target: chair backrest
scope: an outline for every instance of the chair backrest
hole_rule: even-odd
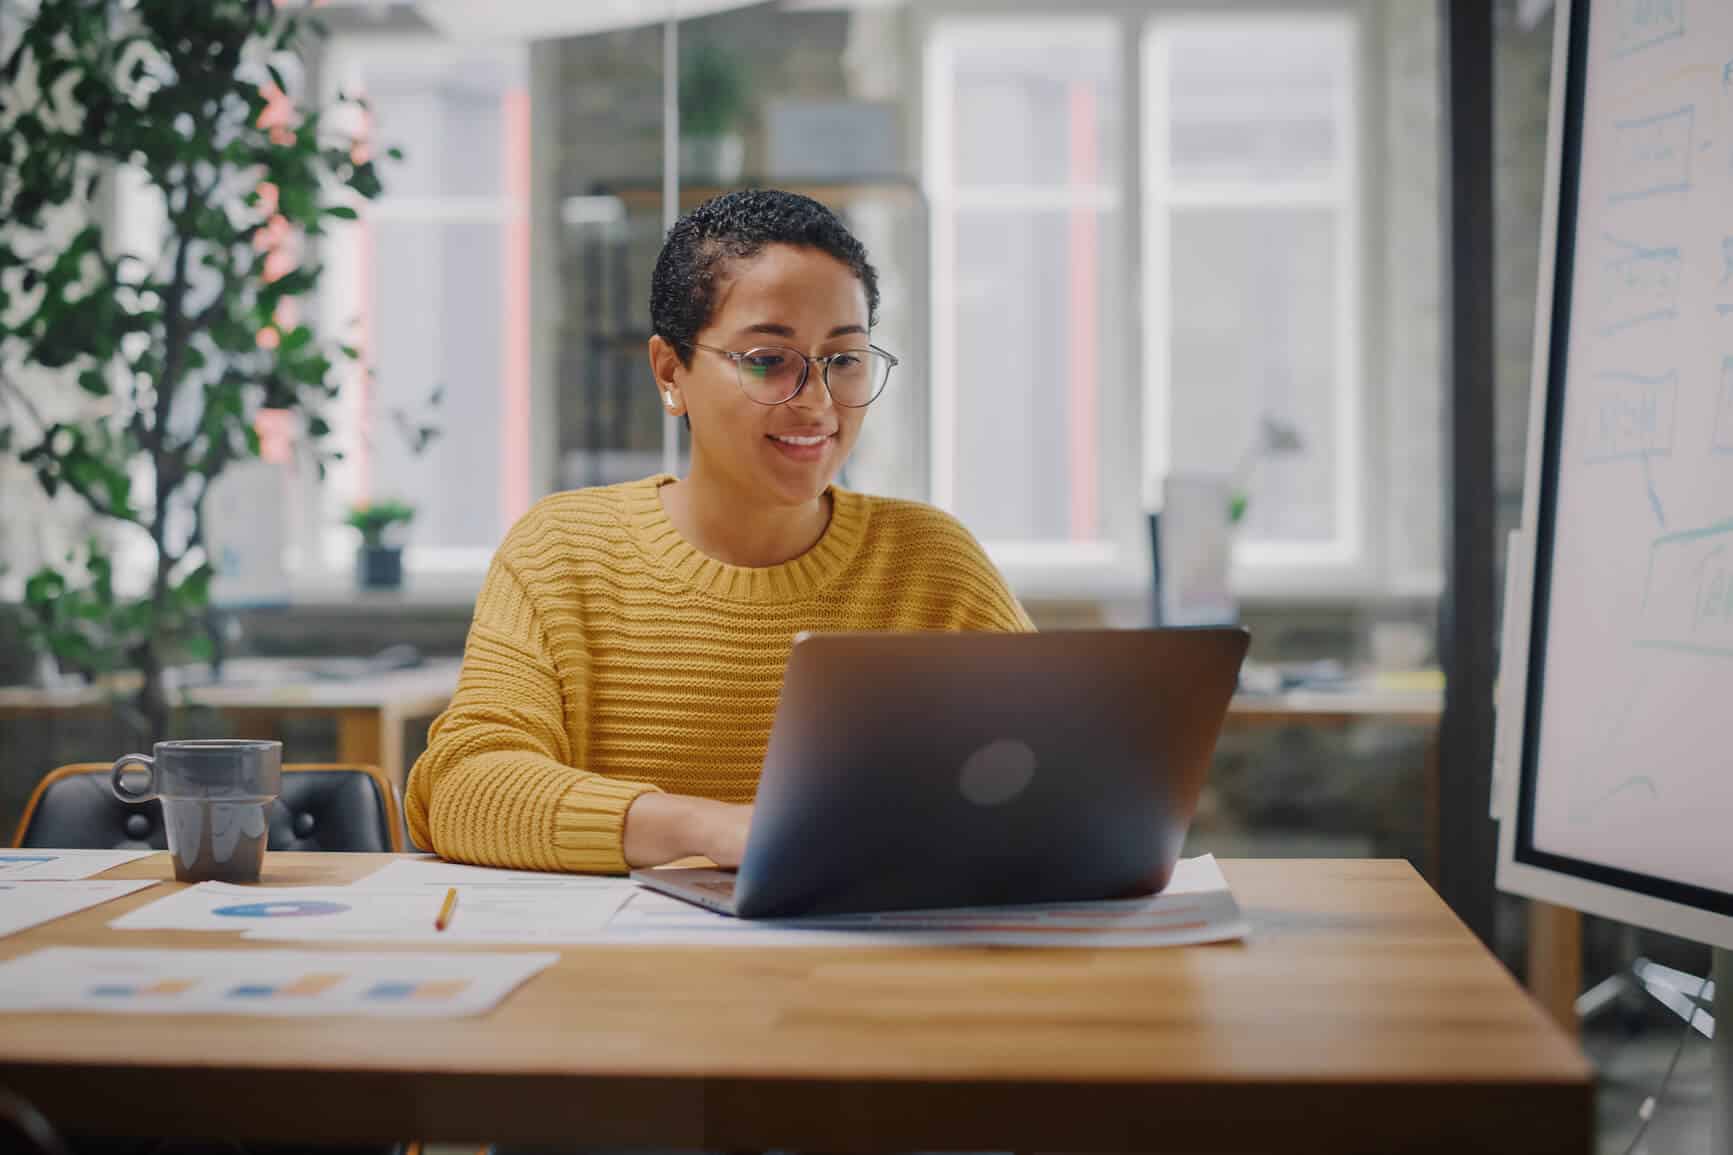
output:
[[[26,1155],[67,1155],[67,1148],[53,1127],[33,1105],[4,1088],[0,1088],[0,1150]]]
[[[288,764],[283,767],[282,794],[270,806],[268,848],[277,851],[398,852],[402,849],[400,809],[395,787],[379,768],[365,765]],[[69,849],[167,849],[159,801],[128,803],[116,798],[109,786],[110,766],[98,762],[62,766],[44,777],[29,800],[12,846]]]

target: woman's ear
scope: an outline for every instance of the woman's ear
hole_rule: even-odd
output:
[[[659,335],[652,335],[648,343],[648,354],[655,384],[663,410],[671,414],[678,415],[685,413],[685,405],[679,383],[679,378],[684,368],[672,344]]]

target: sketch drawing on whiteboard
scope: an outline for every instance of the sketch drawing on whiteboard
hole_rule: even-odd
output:
[[[1639,636],[1634,644],[1638,649],[1663,650],[1717,657],[1733,657],[1733,547],[1733,519],[1701,528],[1664,534],[1655,538],[1651,544],[1642,600]]]
[[[1685,0],[1616,0],[1613,45],[1613,58],[1626,57],[1666,41],[1682,37],[1685,33]]]
[[[1652,321],[1670,319],[1677,315],[1677,299],[1680,285],[1681,253],[1676,246],[1650,247],[1618,239],[1609,234],[1604,236],[1608,254],[1603,259],[1602,295],[1599,330],[1603,335]]]
[[[1717,401],[1716,415],[1711,437],[1711,452],[1719,454],[1733,454],[1733,353],[1723,358]]]
[[[1601,372],[1594,377],[1593,404],[1584,410],[1588,422],[1586,464],[1595,464],[1651,455],[1668,456],[1673,451],[1679,374],[1672,370],[1656,376],[1625,372]]]
[[[1616,185],[1608,199],[1615,203],[1669,193],[1688,191],[1690,187],[1690,165],[1695,113],[1694,106],[1685,106],[1669,113],[1615,123],[1615,167]]]

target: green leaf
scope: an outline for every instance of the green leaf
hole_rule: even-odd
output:
[[[88,394],[99,397],[107,396],[110,390],[106,374],[100,369],[94,368],[78,373],[77,384]]]
[[[63,576],[56,571],[46,569],[38,571],[27,580],[25,587],[25,603],[32,607],[45,607],[58,600],[66,590],[66,582]]]
[[[334,205],[325,208],[325,214],[330,217],[343,220],[354,221],[359,219],[359,215],[354,208],[344,205]]]
[[[209,603],[210,586],[214,576],[213,567],[208,563],[204,563],[192,571],[175,589],[175,598],[180,605],[189,610],[201,609]]]

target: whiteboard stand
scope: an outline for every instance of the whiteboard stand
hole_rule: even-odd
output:
[[[1629,962],[1611,976],[1581,994],[1575,1001],[1575,1010],[1580,1022],[1587,1023],[1601,1014],[1616,1010],[1627,1014],[1640,1012],[1648,996],[1689,1024],[1707,1039],[1713,1037],[1712,1018],[1707,1010],[1700,1008],[1698,991],[1705,990],[1712,996],[1713,986],[1705,987],[1705,976],[1689,974],[1652,961],[1638,954],[1638,927],[1624,923],[1620,928],[1621,953]]]
[[[1733,950],[1718,948],[1713,951],[1714,1015],[1718,1027],[1711,1042],[1712,1151],[1717,1155],[1733,1155]]]

